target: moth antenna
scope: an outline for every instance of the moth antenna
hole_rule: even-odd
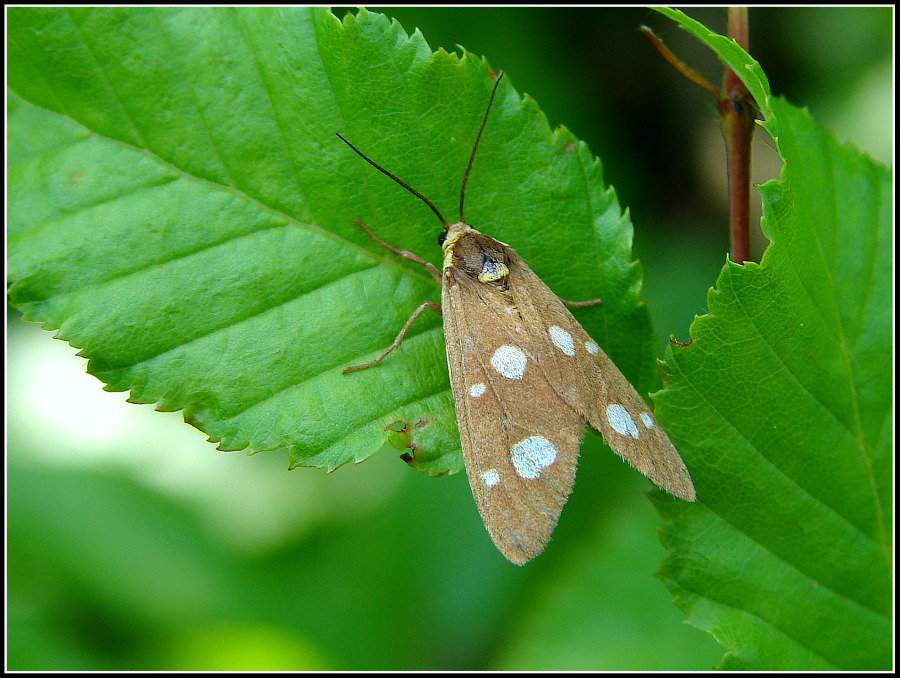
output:
[[[387,170],[376,163],[359,150],[339,133],[335,135],[340,139],[368,163],[406,189],[425,203],[437,216],[446,231],[448,228],[448,224],[434,204],[419,192]]]
[[[501,69],[498,74],[480,127],[467,165],[461,187],[460,200],[459,221],[465,223],[463,211],[463,207],[466,184],[482,134],[484,128],[499,84],[504,73]]]

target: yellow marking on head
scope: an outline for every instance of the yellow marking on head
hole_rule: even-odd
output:
[[[453,255],[453,248],[455,245],[466,232],[475,231],[471,227],[463,222],[457,222],[449,227],[442,247],[445,253],[442,265],[442,270],[452,267]]]

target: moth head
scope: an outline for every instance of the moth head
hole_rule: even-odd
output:
[[[478,233],[462,220],[451,225],[445,224],[445,230],[438,237],[438,242],[441,246],[444,252],[452,251],[459,240],[467,233]]]
[[[438,241],[443,240],[442,245],[444,255],[443,270],[453,267],[464,272],[481,283],[491,285],[502,291],[507,289],[507,280],[509,273],[509,248],[502,243],[479,232],[461,221],[450,226]]]

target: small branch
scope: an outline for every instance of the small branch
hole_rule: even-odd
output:
[[[702,87],[708,91],[717,99],[719,98],[719,92],[713,85],[700,74],[696,72],[675,56],[673,52],[657,37],[649,27],[641,25],[640,29],[654,44],[654,45],[664,58],[680,73],[687,79]]]

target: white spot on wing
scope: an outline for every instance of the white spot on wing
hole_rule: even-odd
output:
[[[484,383],[476,383],[471,387],[469,391],[469,395],[473,398],[477,398],[481,396],[485,391],[486,387]]]
[[[651,429],[654,427],[655,423],[653,419],[650,414],[646,413],[641,413],[640,416],[641,419],[647,429]]]
[[[527,361],[526,355],[520,348],[510,345],[503,345],[495,351],[490,361],[491,365],[503,376],[510,379],[521,379],[524,373]]]
[[[549,332],[552,342],[556,346],[565,354],[569,356],[575,356],[575,350],[572,337],[568,331],[558,326],[554,325],[549,328]]]
[[[598,353],[599,347],[597,344],[592,341],[586,341],[585,344],[586,349],[591,355],[595,355]]]
[[[543,469],[553,464],[557,458],[558,452],[554,445],[547,439],[539,436],[532,436],[518,443],[511,450],[512,462],[517,473],[521,477],[527,479],[535,479],[539,477]]]
[[[610,424],[615,431],[624,436],[639,437],[639,431],[634,421],[623,405],[615,404],[607,406],[607,417]]]
[[[484,473],[483,473],[481,477],[484,483],[488,487],[494,487],[500,483],[500,478],[498,473],[495,469],[491,469]]]

